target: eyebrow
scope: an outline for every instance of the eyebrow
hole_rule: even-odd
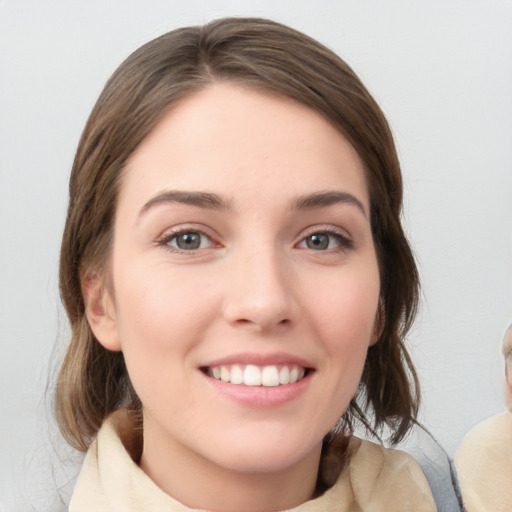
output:
[[[327,191],[325,192],[319,192],[300,196],[292,202],[292,207],[299,210],[306,209],[314,209],[341,203],[344,204],[350,204],[356,206],[367,218],[367,213],[364,206],[361,201],[351,194],[349,193],[337,191]]]
[[[230,202],[215,194],[206,192],[184,191],[178,191],[170,190],[158,194],[145,203],[139,213],[139,217],[146,213],[150,209],[158,205],[174,203],[178,203],[190,205],[208,209],[219,210],[226,210],[230,208]]]
[[[167,190],[158,194],[144,204],[139,213],[139,218],[149,210],[158,205],[176,203],[185,204],[207,209],[220,210],[227,210],[231,209],[231,202],[216,194],[207,192]],[[367,217],[366,211],[361,201],[349,193],[337,191],[328,191],[302,195],[292,201],[292,208],[298,210],[305,210],[319,208],[341,203],[354,205]]]

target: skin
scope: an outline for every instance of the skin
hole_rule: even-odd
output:
[[[506,359],[505,364],[506,370],[505,375],[506,379],[505,384],[505,388],[506,402],[508,410],[512,412],[512,354]]]
[[[290,508],[310,499],[314,493],[323,438],[345,411],[359,383],[368,346],[377,340],[375,324],[380,288],[378,266],[370,226],[370,204],[362,161],[347,140],[317,113],[298,103],[223,82],[194,94],[174,106],[134,153],[123,175],[115,221],[113,247],[109,262],[108,291],[99,281],[84,284],[89,322],[98,340],[109,350],[122,350],[132,382],[143,404],[144,444],[140,467],[166,492],[190,507],[214,510],[255,512]],[[251,388],[256,392],[240,401],[222,391],[227,385],[209,378],[200,369],[224,358],[272,361],[299,358],[311,368],[305,383],[291,399],[281,400],[278,388]],[[220,206],[185,204],[168,191],[202,192],[219,196]],[[298,198],[326,192],[341,193],[333,204],[297,205]],[[176,233],[200,236],[201,245],[197,250],[179,249]],[[327,248],[312,245],[312,234],[326,234]]]
[[[512,411],[512,325],[507,330],[504,337],[503,344],[503,352],[505,356],[505,394],[507,407],[509,411]]]

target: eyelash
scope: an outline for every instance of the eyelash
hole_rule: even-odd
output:
[[[212,236],[199,229],[191,227],[192,228],[182,228],[166,233],[157,240],[155,244],[173,253],[186,254],[193,255],[199,250],[217,245],[221,245]],[[303,247],[314,252],[326,254],[344,252],[353,248],[354,244],[352,240],[346,236],[346,234],[340,230],[336,230],[331,227],[324,229],[317,227],[302,237],[296,246],[300,246],[307,243],[308,238],[317,235],[323,235],[335,240],[337,244],[334,248],[327,248],[316,251],[310,247]],[[189,250],[171,246],[170,243],[181,235],[187,234],[196,234],[207,238],[209,242],[208,246]],[[331,241],[327,242],[330,246]]]

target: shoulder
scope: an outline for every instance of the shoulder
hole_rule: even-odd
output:
[[[501,460],[512,461],[512,412],[507,412],[492,417],[480,423],[471,429],[465,437],[456,455],[455,461],[459,473],[469,471],[473,472],[478,468],[489,465],[496,467],[497,461]],[[508,463],[512,468],[512,462]]]
[[[349,462],[348,467],[351,481],[357,501],[362,505],[369,501],[381,504],[381,509],[398,511],[402,510],[429,511],[436,511],[436,506],[429,485],[419,465],[411,455],[399,450],[387,448],[383,446],[369,441],[353,438],[350,443],[349,450]]]
[[[463,447],[481,443],[491,443],[500,440],[505,440],[512,439],[512,412],[505,412],[491,417],[483,421],[472,428],[464,438],[461,448]]]
[[[479,510],[507,511],[512,510],[512,496],[509,491],[512,474],[512,414],[508,412],[491,417],[475,426],[465,437],[455,457],[456,466],[461,486],[464,502],[469,511]]]
[[[389,479],[407,477],[411,480],[411,484],[428,490],[428,484],[419,465],[413,457],[406,452],[396,449],[387,448],[379,444],[369,441],[356,438],[352,438],[349,449],[350,453],[350,467],[352,473],[359,473],[364,471],[367,481],[376,482],[381,478]]]

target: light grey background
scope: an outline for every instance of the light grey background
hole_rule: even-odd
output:
[[[353,66],[384,109],[396,135],[406,186],[406,225],[418,259],[423,283],[423,308],[410,340],[423,386],[422,420],[453,456],[465,432],[477,422],[504,409],[500,343],[505,328],[512,319],[512,2],[504,0],[381,1],[377,0],[251,1],[19,0],[0,0],[0,503],[9,510],[57,510],[55,485],[63,485],[69,471],[69,458],[47,418],[51,417],[45,396],[48,378],[66,340],[67,323],[59,303],[57,281],[58,252],[67,199],[67,180],[77,142],[88,113],[108,76],[131,51],[150,39],[178,26],[201,23],[225,15],[255,15],[273,18],[302,30],[334,49]]]

